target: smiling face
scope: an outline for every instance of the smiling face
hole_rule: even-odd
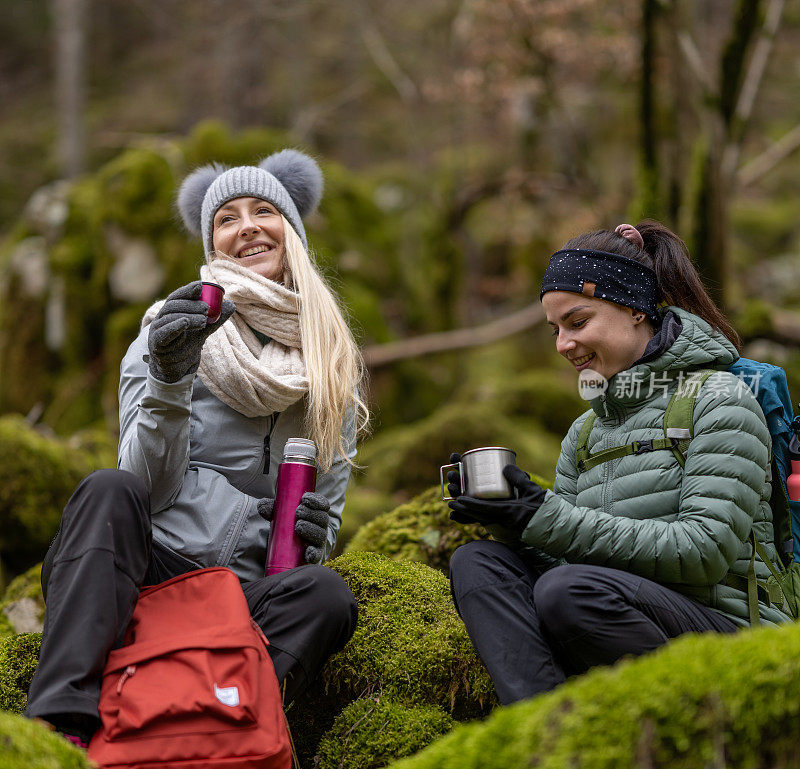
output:
[[[607,379],[628,368],[641,357],[654,331],[644,314],[636,310],[594,297],[589,297],[567,291],[550,291],[542,297],[542,305],[555,336],[557,351],[571,362],[578,372],[589,368]]]
[[[235,259],[241,265],[273,281],[282,282],[285,266],[285,247],[283,221],[277,209],[271,204],[261,199],[252,197],[242,197],[226,202],[216,211],[213,221],[213,244],[215,251]]]

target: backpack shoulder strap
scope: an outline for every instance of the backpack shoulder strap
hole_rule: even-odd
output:
[[[696,399],[703,384],[716,371],[707,369],[693,372],[676,389],[665,411],[663,422],[663,426],[665,438],[669,442],[669,446],[682,468],[685,464],[685,458],[687,449],[692,438],[694,429],[693,416]]]
[[[596,418],[596,413],[591,411],[584,422],[579,433],[575,451],[575,462],[578,469],[579,473],[583,471],[583,463],[589,458],[590,454],[588,447],[589,438]]]
[[[704,383],[716,370],[700,370],[693,373],[676,388],[666,408],[663,420],[664,438],[634,442],[626,445],[607,448],[592,454],[588,449],[589,438],[596,416],[593,412],[588,416],[581,428],[576,446],[575,457],[576,466],[579,474],[605,462],[631,455],[636,455],[657,450],[671,450],[682,468],[685,464],[685,456],[689,443],[693,436],[693,412],[698,393]]]

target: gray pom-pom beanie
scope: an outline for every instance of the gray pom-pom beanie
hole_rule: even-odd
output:
[[[313,158],[297,150],[285,149],[267,157],[256,166],[242,166],[231,168],[214,164],[201,167],[186,177],[178,193],[177,206],[186,227],[192,234],[201,236],[207,259],[213,251],[213,221],[216,211],[228,201],[241,197],[256,197],[273,204],[291,225],[307,249],[307,239],[302,219],[315,210],[322,196],[323,182],[321,170]]]

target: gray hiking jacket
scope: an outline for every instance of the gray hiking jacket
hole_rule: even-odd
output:
[[[269,526],[256,511],[257,499],[274,496],[277,471],[287,437],[303,436],[304,400],[297,402],[284,411],[267,417],[247,418],[217,399],[194,373],[174,383],[162,383],[149,374],[147,338],[149,327],[145,327],[129,348],[121,364],[119,392],[120,437],[117,467],[132,472],[143,480],[149,490],[154,539],[200,567],[224,566],[233,570],[244,582],[264,577]],[[340,525],[351,465],[339,458],[328,472],[318,474],[316,490],[329,499],[331,506],[325,558],[333,551]],[[355,456],[355,429],[352,423],[345,430],[350,459]]]

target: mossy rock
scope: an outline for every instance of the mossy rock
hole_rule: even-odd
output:
[[[414,754],[444,735],[452,728],[455,722],[444,710],[435,706],[406,706],[385,698],[368,698],[355,701],[344,709],[320,744],[316,769],[378,769],[386,766],[394,760]]]
[[[27,701],[27,695],[38,661],[41,639],[41,633],[27,633],[13,636],[0,640],[0,710],[20,714],[24,711]]]
[[[458,546],[477,539],[488,539],[489,535],[483,527],[475,525],[470,526],[455,523],[449,519],[449,507],[441,499],[441,492],[437,486],[422,493],[407,503],[379,516],[361,527],[345,548],[345,552],[364,551],[376,552],[397,561],[413,561],[425,563],[433,568],[446,571],[453,552]]]
[[[457,524],[449,518],[450,508],[442,501],[440,487],[433,487],[393,510],[380,515],[364,525],[348,543],[344,552],[363,551],[376,552],[398,561],[419,561],[442,571],[447,571],[452,554],[457,547],[475,540],[487,539],[491,536],[482,526]],[[544,488],[552,488],[552,483],[534,474],[531,478]]]
[[[61,736],[51,731],[41,724],[11,713],[0,712],[0,769],[91,769],[94,765],[88,759],[85,752],[74,746]]]
[[[571,680],[553,692],[496,711],[484,723],[460,726],[417,756],[390,765],[395,769],[561,769],[568,766],[584,769],[692,769],[721,766],[758,769],[799,766],[800,727],[800,625],[792,624],[781,627],[740,632],[734,635],[688,635],[651,654],[610,667],[596,669]]]
[[[356,598],[359,609],[358,625],[352,638],[344,649],[330,658],[319,677],[289,710],[290,723],[302,764],[314,756],[321,738],[333,725],[334,719],[352,702],[365,698],[380,698],[410,708],[438,707],[458,720],[484,716],[496,702],[493,686],[468,637],[451,599],[448,580],[439,572],[423,564],[396,562],[375,553],[351,552],[330,561],[328,565],[343,576]]]
[[[41,564],[38,564],[11,582],[0,600],[0,638],[8,637],[22,632],[41,632],[44,616],[44,603],[41,585]]]
[[[415,495],[430,487],[439,477],[439,467],[449,462],[450,452],[461,452],[481,446],[506,446],[516,452],[518,465],[528,472],[543,476],[553,476],[560,450],[561,436],[555,437],[533,420],[505,417],[490,403],[458,403],[443,407],[427,418],[409,426],[397,427],[386,431],[364,446],[359,455],[359,461],[367,467],[364,484],[379,491],[405,493]]]
[[[0,557],[11,573],[19,573],[42,559],[58,528],[64,506],[82,478],[94,469],[89,455],[74,448],[66,442],[46,437],[32,428],[20,416],[8,415],[0,418]]]
[[[335,555],[340,555],[347,547],[351,539],[358,533],[362,526],[384,513],[393,509],[404,500],[397,500],[395,495],[374,490],[362,485],[356,471],[348,484],[345,505],[342,516],[342,521],[337,539],[337,545],[334,551]]]

